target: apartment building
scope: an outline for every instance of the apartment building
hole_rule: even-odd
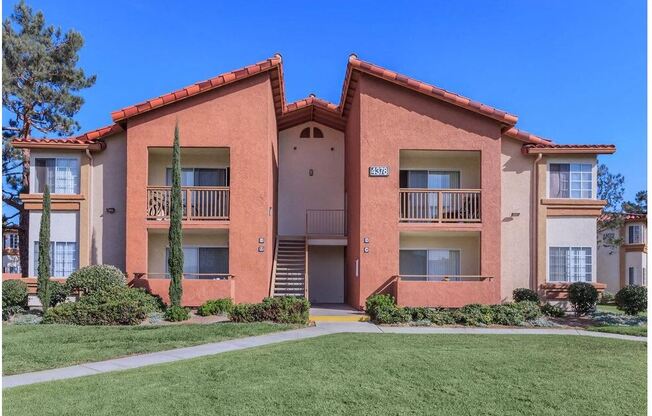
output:
[[[347,303],[360,309],[369,295],[384,291],[393,293],[401,305],[460,306],[469,303],[496,303],[510,299],[513,288],[530,287],[551,298],[562,298],[570,281],[596,282],[596,221],[605,202],[596,199],[596,156],[615,152],[615,146],[559,144],[515,128],[517,116],[349,56],[339,105],[311,96],[296,102],[286,103],[282,59],[277,56],[111,113],[114,124],[72,138],[15,140],[14,146],[30,150],[31,189],[22,197],[30,214],[30,264],[34,264],[44,184],[52,189],[52,249],[54,275],[64,277],[77,267],[98,263],[113,264],[124,270],[133,283],[167,298],[167,230],[169,225],[171,148],[175,122],[180,129],[183,196],[184,305],[198,305],[206,299],[229,296],[237,302],[259,302],[264,296],[301,295],[317,303]]]
[[[9,225],[3,228],[2,266],[3,273],[13,274],[20,273],[19,241],[19,236],[17,226]]]
[[[622,288],[629,285],[647,286],[647,214],[625,213],[623,217],[622,223],[615,227],[600,229],[598,233],[597,281],[606,285],[606,290],[614,294]]]

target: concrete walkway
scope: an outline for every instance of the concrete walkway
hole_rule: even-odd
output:
[[[324,322],[311,327],[257,336],[164,351],[131,356],[55,369],[2,377],[2,389],[43,382],[73,378],[84,376],[130,369],[194,358],[289,341],[307,339],[324,335],[340,333],[382,333],[405,334],[494,334],[517,335],[564,335],[585,336],[646,342],[648,338],[571,329],[525,328],[443,328],[421,327],[395,327],[379,326],[368,323],[357,322],[337,323]]]

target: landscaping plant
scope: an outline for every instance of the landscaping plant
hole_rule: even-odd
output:
[[[642,286],[632,285],[623,288],[618,291],[615,297],[615,301],[618,309],[623,311],[629,315],[636,315],[647,310],[647,288]]]
[[[539,298],[536,292],[530,289],[526,288],[518,288],[513,290],[513,296],[514,302],[522,302],[524,301],[539,302]]]
[[[600,296],[599,304],[604,305],[612,304],[615,300],[615,296],[611,292],[605,291]]]
[[[569,300],[574,311],[577,316],[582,316],[586,315],[594,310],[599,296],[597,289],[592,284],[585,282],[574,282],[569,287]]]
[[[266,297],[261,303],[255,304],[238,304],[233,306],[229,313],[230,319],[234,322],[262,322],[267,321],[281,323],[308,324],[310,304],[306,299],[290,296],[286,296],[278,298]]]
[[[392,310],[396,308],[396,304],[395,300],[392,295],[388,294],[375,294],[367,298],[365,304],[365,312],[369,315],[371,320],[375,321],[377,316],[381,310]]]
[[[541,312],[545,315],[550,317],[554,317],[561,318],[565,316],[565,311],[562,307],[548,303],[544,303],[540,308]]]
[[[176,322],[188,320],[190,316],[188,309],[185,308],[178,305],[171,305],[165,312],[165,319],[172,322]]]
[[[37,277],[37,296],[41,302],[44,313],[49,308],[51,295],[50,288],[50,212],[51,204],[50,193],[48,185],[46,183],[43,198],[43,206],[39,234]]]
[[[197,313],[198,315],[203,316],[218,315],[228,313],[233,307],[233,303],[232,299],[228,298],[220,298],[222,299],[209,300],[205,302],[198,308]]]
[[[178,122],[175,126],[172,157],[172,177],[170,211],[170,221],[168,237],[169,245],[169,253],[168,264],[170,276],[169,295],[171,305],[179,307],[181,303],[183,289],[182,284],[184,261],[182,243],[182,214],[181,171],[180,150]],[[169,316],[181,317],[182,315],[177,312],[171,312]],[[187,201],[188,204],[192,201]]]
[[[22,312],[27,308],[28,302],[28,288],[26,282],[16,279],[9,280],[2,281],[2,316],[3,320],[7,320],[11,316],[18,312]]]
[[[88,295],[113,287],[125,286],[126,282],[124,273],[116,267],[111,265],[91,265],[79,269],[71,274],[66,281],[66,286],[71,293],[76,292],[82,295]]]
[[[65,302],[69,294],[69,290],[65,284],[57,281],[52,280],[49,282],[50,288],[50,307],[54,307],[61,303]]]

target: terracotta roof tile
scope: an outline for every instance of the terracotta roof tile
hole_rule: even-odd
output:
[[[527,143],[544,144],[549,144],[553,142],[550,139],[544,138],[514,127],[511,127],[502,133],[507,136]]]
[[[357,70],[415,90],[432,96],[477,113],[490,117],[508,125],[514,125],[518,119],[516,116],[486,105],[470,105],[471,100],[458,94],[453,93],[432,85],[413,79],[359,59],[354,55],[350,55],[349,61],[341,98],[340,103],[346,102],[347,95],[351,93],[350,82],[352,71]],[[347,113],[347,107],[343,105],[342,109],[343,113]]]

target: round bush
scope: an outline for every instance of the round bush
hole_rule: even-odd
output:
[[[631,286],[627,286],[618,291],[615,297],[615,301],[618,309],[623,311],[629,315],[636,315],[647,310],[647,288],[642,286],[633,285]]]
[[[550,317],[555,317],[560,318],[565,316],[565,310],[561,307],[557,305],[553,305],[549,303],[545,303],[547,304],[542,305],[540,309],[543,314]]]
[[[386,294],[378,294],[370,296],[366,299],[365,306],[365,311],[370,317],[372,321],[374,321],[380,310],[383,309],[387,311],[394,309],[396,309],[396,304],[394,299],[392,295]]]
[[[114,266],[108,265],[92,265],[81,268],[70,275],[67,280],[66,284],[70,292],[77,291],[80,293],[88,295],[111,287],[120,286],[125,286],[125,276],[123,272]]]
[[[2,282],[2,305],[3,309],[14,307],[27,308],[28,300],[28,289],[27,285],[24,281],[15,279],[7,280]]]
[[[521,302],[525,301],[538,302],[539,298],[536,292],[530,289],[526,288],[518,288],[513,290],[513,298],[515,302]]]
[[[582,316],[592,312],[595,308],[599,295],[598,291],[592,284],[584,282],[574,282],[569,287],[569,300],[573,309],[578,316]]]
[[[159,312],[164,309],[164,305],[160,297],[154,296],[148,293],[142,288],[132,288],[125,286],[112,286],[80,298],[79,303],[90,305],[99,305],[107,303],[124,303],[131,304],[143,309],[148,313]]]
[[[176,322],[188,320],[191,317],[187,309],[180,306],[175,305],[168,308],[165,312],[165,319],[172,322]]]
[[[220,298],[222,299],[209,300],[205,302],[197,309],[197,314],[201,316],[205,316],[218,315],[230,312],[233,307],[233,301],[229,298]]]
[[[69,294],[69,291],[67,285],[58,281],[50,280],[49,284],[51,296],[50,301],[50,306],[53,307],[61,303],[65,302]]]

